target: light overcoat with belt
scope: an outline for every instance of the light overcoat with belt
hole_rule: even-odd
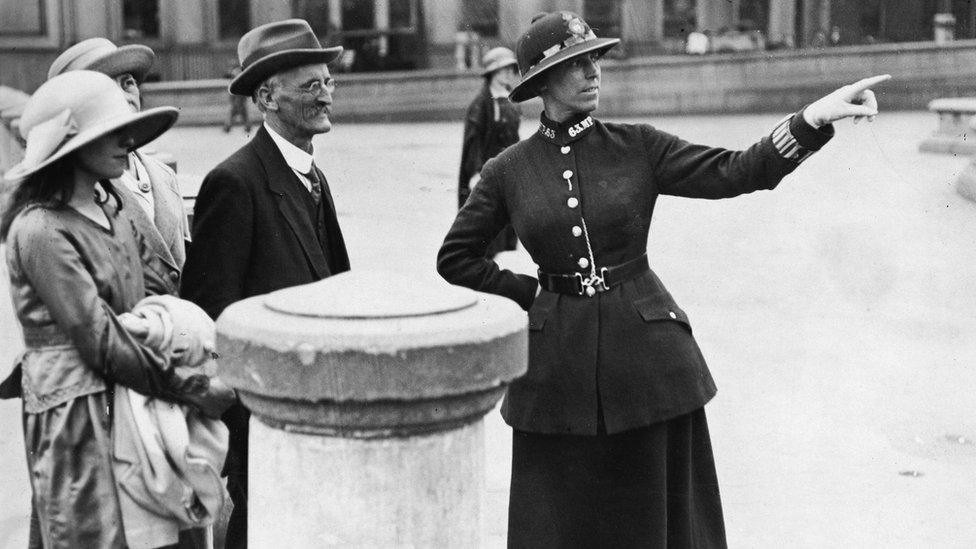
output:
[[[775,187],[809,152],[820,148],[832,136],[832,128],[814,129],[798,113],[778,124],[777,130],[742,152],[693,144],[647,125],[604,123],[582,114],[559,125],[543,115],[537,134],[510,147],[484,166],[481,180],[458,215],[438,254],[438,271],[449,282],[513,299],[528,311],[530,336],[528,372],[508,388],[502,410],[503,418],[516,429],[528,432],[597,435],[600,416],[607,433],[615,433],[666,420],[698,409],[714,396],[716,388],[693,334],[691,321],[652,270],[592,297],[540,292],[536,278],[503,270],[483,256],[485,247],[505,224],[510,222],[541,272],[589,276],[593,259],[597,269],[618,265],[646,254],[654,205],[659,195],[719,199]]]
[[[170,284],[169,292],[175,295],[179,287],[181,274],[186,255],[186,242],[191,238],[182,196],[175,173],[167,166],[151,156],[134,152],[145,168],[152,188],[154,214],[154,218],[150,219],[138,204],[135,196],[121,181],[113,180],[113,186],[122,198],[125,207],[131,208],[131,215],[153,256],[149,267]]]

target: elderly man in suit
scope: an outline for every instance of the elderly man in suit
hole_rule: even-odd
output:
[[[202,184],[195,206],[193,238],[181,288],[184,297],[197,303],[214,318],[234,301],[288,287],[312,282],[349,270],[349,261],[329,187],[322,172],[314,165],[312,137],[331,130],[330,115],[335,84],[327,65],[339,57],[342,47],[323,48],[305,20],[293,19],[259,26],[245,34],[239,42],[238,55],[243,71],[230,83],[229,92],[253,98],[265,121],[252,140],[212,170]],[[227,547],[246,547],[248,412],[239,403],[223,416],[230,430],[230,451],[225,471],[228,477],[228,487],[235,506],[227,531]]]
[[[140,230],[155,255],[149,266],[170,283],[170,293],[175,294],[179,288],[181,271],[185,258],[185,242],[190,236],[188,223],[175,173],[159,160],[135,150],[129,156],[129,167],[114,184],[125,201],[139,206],[134,212]],[[139,86],[144,80],[155,59],[154,51],[145,45],[127,45],[118,47],[106,38],[89,38],[67,49],[55,59],[48,72],[48,78],[73,70],[94,70],[112,77],[122,90],[130,106],[137,111],[141,110],[141,96]]]

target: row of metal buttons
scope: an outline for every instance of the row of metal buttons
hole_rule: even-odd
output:
[[[561,176],[568,182],[570,190],[572,188],[571,184],[571,180],[574,174],[575,173],[571,170],[566,169]],[[579,200],[575,197],[569,197],[567,200],[567,206],[572,209],[579,207]],[[574,237],[580,238],[583,234],[583,230],[579,225],[574,225],[571,230]],[[589,259],[585,257],[581,257],[578,261],[579,268],[587,268],[590,264]],[[570,146],[566,145],[561,147],[560,152],[563,154],[568,154],[571,150]]]

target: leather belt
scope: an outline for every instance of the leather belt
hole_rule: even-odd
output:
[[[52,346],[72,344],[72,340],[66,333],[62,331],[58,325],[51,324],[42,326],[22,326],[22,332],[26,348],[34,349]]]
[[[571,274],[553,274],[538,270],[538,277],[541,287],[547,291],[570,295],[584,295],[591,296],[609,289],[650,270],[646,253],[639,257],[614,266],[596,269],[597,276],[583,274],[578,272]]]

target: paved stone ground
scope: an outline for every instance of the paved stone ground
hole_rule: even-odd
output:
[[[665,198],[659,202],[649,249],[652,265],[688,314],[719,386],[719,396],[707,407],[723,495],[729,540],[731,547],[976,547],[976,337],[976,283],[976,207],[953,192],[953,180],[967,162],[964,158],[916,153],[917,142],[935,128],[934,116],[926,113],[885,113],[873,125],[840,124],[837,138],[774,191],[718,202]],[[355,268],[395,268],[410,272],[431,271],[436,250],[451,221],[461,125],[432,123],[404,125],[340,125],[318,140],[318,162],[329,177]],[[2,402],[0,416],[0,549],[24,546],[28,497],[17,402]],[[504,547],[510,435],[495,411],[487,419],[486,545]],[[692,140],[731,147],[745,147],[775,123],[775,115],[657,118],[654,124]],[[182,173],[202,173],[245,141],[239,130],[227,136],[214,127],[170,131],[156,146],[179,159]],[[6,298],[0,300],[0,364],[9,364],[19,345]],[[533,267],[523,252],[504,256],[505,264],[531,272]]]

